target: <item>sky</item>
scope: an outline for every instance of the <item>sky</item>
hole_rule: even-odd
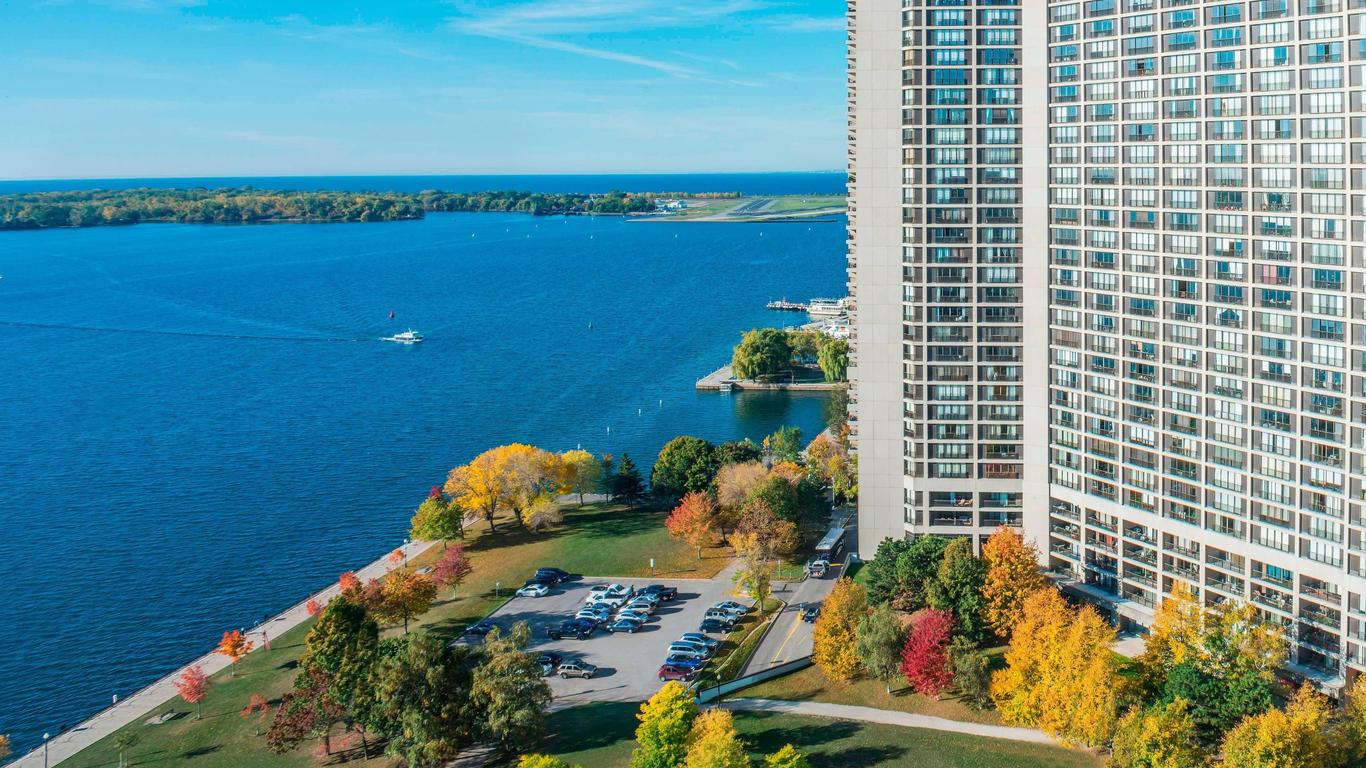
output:
[[[0,179],[256,175],[695,172],[837,170],[845,165],[844,3],[837,0],[413,0],[302,3],[277,0],[0,0]]]

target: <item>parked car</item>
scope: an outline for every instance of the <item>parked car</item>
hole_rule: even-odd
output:
[[[803,610],[801,615],[802,621],[809,623],[814,622],[819,616],[821,605],[820,603],[808,603]]]
[[[516,595],[520,597],[537,598],[542,597],[549,594],[549,586],[543,583],[537,582],[532,582],[517,590]]]
[[[610,598],[619,598],[623,602],[633,596],[634,592],[633,588],[617,583],[607,585],[599,585],[591,589],[585,602],[605,601]]]
[[[752,609],[748,606],[734,601],[724,601],[713,606],[713,609],[719,609],[740,617],[745,615]]]
[[[726,633],[730,631],[733,623],[716,618],[704,618],[699,625],[699,631],[707,633]]]
[[[558,668],[558,673],[561,678],[578,677],[587,679],[593,677],[597,670],[596,666],[583,661],[568,661],[560,664]]]
[[[588,606],[577,612],[574,618],[580,620],[590,621],[596,624],[601,624],[607,621],[611,618],[611,610],[607,606],[598,604],[593,606]]]
[[[678,656],[686,658],[693,658],[706,659],[708,654],[699,646],[688,643],[682,643],[676,642],[669,645],[666,653],[669,657]]]
[[[658,606],[662,599],[658,595],[641,593],[637,592],[630,600],[629,602],[643,602],[648,603],[652,606]]]
[[[694,670],[698,671],[706,665],[707,660],[698,657],[677,655],[670,655],[665,659],[665,664]]]
[[[738,619],[734,615],[720,610],[713,609],[708,611],[704,615],[704,620],[711,620],[725,624],[725,630],[729,632]]]
[[[677,588],[658,584],[651,584],[638,591],[642,594],[656,595],[663,601],[671,601],[677,597]]]
[[[657,608],[656,604],[638,598],[634,598],[623,606],[624,609],[637,610],[649,614],[653,614]]]
[[[699,674],[697,669],[668,663],[664,663],[658,670],[658,677],[661,682],[673,681],[690,682]]]
[[[606,625],[605,629],[610,632],[614,633],[619,632],[634,633],[642,626],[643,622],[633,617],[619,617],[614,621]]]
[[[575,618],[546,628],[546,635],[551,639],[558,640],[567,637],[571,637],[582,640],[590,637],[597,625],[594,621]]]
[[[567,581],[571,579],[571,574],[559,568],[547,567],[537,568],[535,576],[538,580],[542,578],[551,578],[556,583]]]
[[[537,660],[541,666],[543,674],[547,676],[553,674],[563,660],[563,657],[559,654],[551,652],[541,653]]]
[[[710,650],[714,652],[721,642],[700,632],[690,632],[682,635],[680,640],[698,643],[702,644]]]
[[[690,648],[699,653],[705,658],[710,658],[713,654],[713,649],[705,644],[695,641],[683,639],[679,639],[669,646],[669,652],[673,653],[676,648]]]
[[[643,624],[649,620],[649,614],[643,610],[629,609],[625,609],[616,613],[616,618],[623,619],[623,618],[636,620]]]
[[[485,620],[476,623],[465,628],[462,634],[466,635],[482,637],[486,635],[497,626],[491,621]]]

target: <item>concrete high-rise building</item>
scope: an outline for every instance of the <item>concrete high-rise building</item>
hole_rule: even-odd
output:
[[[1148,624],[1162,595],[1184,580],[1205,604],[1248,601],[1292,639],[1288,669],[1332,690],[1366,669],[1366,109],[1366,0],[1049,0],[849,0],[849,284],[853,305],[853,428],[860,464],[860,551],[870,557],[882,538],[929,533],[982,539],[1000,524],[1018,525],[1040,548],[1052,577],[1125,623]]]

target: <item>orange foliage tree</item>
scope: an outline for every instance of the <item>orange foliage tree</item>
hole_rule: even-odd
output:
[[[188,703],[195,704],[197,708],[196,719],[200,719],[202,715],[202,702],[207,693],[209,685],[207,677],[199,665],[195,665],[185,669],[179,678],[175,681],[174,685],[182,699]]]
[[[254,644],[248,640],[240,630],[232,630],[224,633],[222,638],[215,652],[228,658],[231,663],[230,676],[235,677],[235,670],[238,662],[254,649]]]
[[[306,611],[308,616],[315,616],[320,613],[323,607],[321,603],[314,598],[310,598],[305,605]]]
[[[407,633],[409,620],[426,612],[437,596],[437,587],[435,582],[430,576],[413,572],[397,572],[392,574],[383,582],[378,600],[371,610],[379,621],[389,622],[402,620],[405,634]]]
[[[985,604],[985,618],[988,625],[998,636],[1008,639],[1022,618],[1024,602],[1032,593],[1045,586],[1044,579],[1039,570],[1037,549],[1010,526],[1001,526],[983,545],[981,553],[987,569],[982,591]]]
[[[716,526],[716,505],[709,494],[695,491],[685,495],[666,520],[665,525],[670,535],[697,548],[698,560],[702,558],[702,548],[715,540],[718,532]]]
[[[261,693],[251,693],[248,705],[241,710],[240,715],[243,719],[255,719],[255,735],[259,737],[261,733],[260,725],[262,721],[269,719],[271,711],[271,707],[268,700]]]

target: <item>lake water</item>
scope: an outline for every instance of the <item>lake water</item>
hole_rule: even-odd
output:
[[[844,223],[730,224],[628,222],[618,218],[536,218],[514,214],[437,214],[422,221],[381,224],[221,226],[174,225],[0,234],[0,400],[0,623],[8,640],[0,661],[0,732],[13,733],[17,750],[79,720],[211,647],[223,630],[250,625],[401,542],[414,504],[455,465],[492,445],[513,441],[632,455],[646,472],[662,442],[684,432],[718,440],[762,436],[787,423],[813,434],[821,428],[823,397],[699,394],[692,383],[725,361],[741,330],[802,319],[765,311],[766,300],[844,294]],[[376,339],[411,326],[427,335],[427,343],[407,348]]]

